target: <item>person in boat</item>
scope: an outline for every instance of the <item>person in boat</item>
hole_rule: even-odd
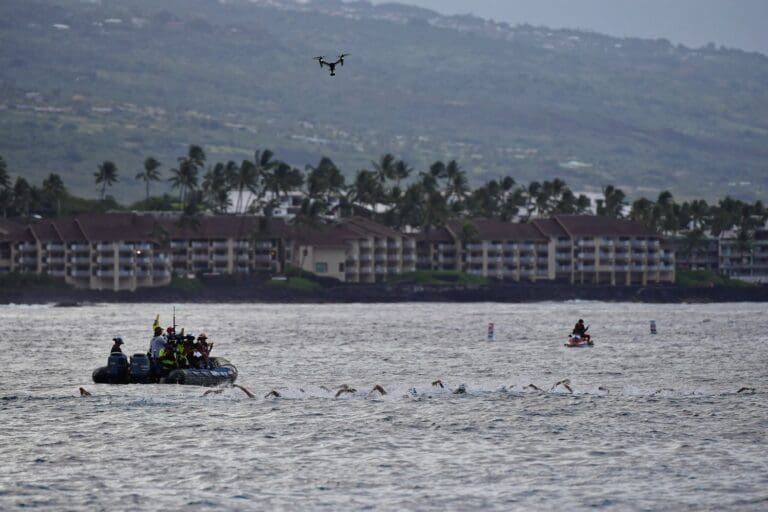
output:
[[[208,366],[209,354],[213,347],[214,343],[212,342],[209,344],[207,341],[207,336],[205,333],[201,333],[197,338],[196,348],[199,353],[205,368],[209,367]]]
[[[171,342],[167,342],[163,348],[159,352],[159,362],[162,369],[166,372],[178,367],[176,357],[176,351],[174,346]]]
[[[577,336],[587,342],[590,342],[591,336],[587,332],[588,326],[585,328],[583,319],[579,319],[577,323],[576,323],[572,332],[573,336]]]
[[[115,337],[117,338],[113,338],[113,345],[110,351],[110,353],[122,353],[121,346],[124,343],[121,337]]]
[[[154,330],[154,335],[150,343],[150,347],[149,351],[151,359],[158,360],[159,358],[159,353],[161,349],[165,346],[167,340],[163,335],[163,331],[162,327],[157,326]]]

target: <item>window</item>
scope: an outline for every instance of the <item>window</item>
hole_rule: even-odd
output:
[[[328,271],[328,264],[325,262],[316,262],[315,265],[315,273],[321,274],[329,272]]]
[[[339,268],[338,269],[339,273],[344,273],[345,269],[345,265],[344,262],[340,262],[339,264]]]

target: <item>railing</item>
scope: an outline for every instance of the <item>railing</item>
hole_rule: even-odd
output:
[[[403,242],[404,247],[412,249],[415,249],[416,245],[416,240],[414,239],[405,239]]]
[[[46,248],[48,252],[59,252],[64,251],[65,247],[63,243],[48,243]]]
[[[386,261],[386,257],[385,255],[377,254],[375,257],[375,261],[378,262],[382,262]]]
[[[360,247],[363,248],[369,249],[372,248],[373,245],[371,241],[366,239],[364,240],[359,240],[358,242]]]
[[[214,262],[227,262],[230,260],[229,259],[228,255],[219,255],[215,254],[211,257]]]
[[[227,241],[217,240],[218,241],[214,241],[211,243],[211,247],[215,249],[227,249],[229,245]]]
[[[188,242],[186,241],[171,241],[170,246],[171,249],[187,249],[188,247]]]
[[[88,244],[70,244],[70,250],[74,252],[90,252],[90,245]]]
[[[208,261],[210,257],[206,254],[193,254],[191,258],[193,262]]]
[[[72,269],[74,270],[70,270],[69,275],[76,278],[89,277],[91,275],[90,271],[86,270],[78,270]]]
[[[64,264],[66,260],[65,259],[64,257],[48,257],[47,259],[47,263],[52,264]]]
[[[96,246],[96,250],[99,251],[105,252],[110,251],[110,252],[115,250],[114,249],[113,244],[109,243],[98,243]]]
[[[115,274],[113,270],[99,270],[96,272],[96,276],[101,278],[105,278],[114,277]]]
[[[405,261],[414,261],[416,258],[414,254],[410,254],[410,253],[408,254],[403,254],[402,256],[402,260]]]
[[[387,247],[389,248],[396,249],[400,249],[402,246],[401,242],[397,240],[388,240],[387,243]]]
[[[96,259],[96,263],[106,265],[113,265],[115,261],[115,257],[110,257],[98,256]]]
[[[206,250],[209,246],[209,242],[194,241],[192,242],[191,243],[191,247],[194,249],[201,249],[205,248]]]
[[[119,252],[132,252],[136,250],[135,245],[133,244],[120,244],[118,248]]]

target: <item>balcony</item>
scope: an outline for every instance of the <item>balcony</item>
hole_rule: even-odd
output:
[[[270,254],[265,255],[261,254],[262,255],[256,255],[254,258],[254,262],[259,263],[270,263],[272,262],[272,258]],[[218,261],[216,260],[214,259],[214,261]]]
[[[246,263],[250,260],[249,255],[245,254],[239,254],[234,258],[236,262],[246,262]]]
[[[82,270],[72,269],[74,270],[70,270],[69,274],[71,277],[78,278],[88,278],[92,275],[91,274],[89,270]]]
[[[228,241],[216,240],[211,243],[211,247],[214,249],[224,249],[224,250],[228,249]]]
[[[206,241],[192,241],[191,244],[192,249],[208,249],[209,245],[210,244]]]
[[[90,251],[90,245],[88,244],[70,244],[70,251],[77,253],[82,253],[84,252],[89,253]]]
[[[361,254],[359,259],[360,259],[361,262],[371,262],[372,260],[372,256],[369,254]]]
[[[207,253],[205,254],[193,254],[191,259],[194,262],[208,261],[209,257]]]
[[[481,242],[480,244],[476,243],[470,243],[465,246],[467,250],[474,251],[478,252],[483,250],[483,245]]]
[[[119,246],[119,251],[122,252],[129,252],[133,253],[136,249],[136,248],[135,244],[122,244],[120,245]]]
[[[123,278],[123,279],[132,277],[136,274],[134,270],[120,270],[118,274],[119,278]]]
[[[399,249],[403,246],[399,240],[389,239],[387,241],[387,247],[390,249]]]
[[[171,249],[185,249],[185,251],[188,247],[188,243],[185,241],[171,241],[170,246]]]
[[[416,257],[414,254],[410,253],[407,253],[402,255],[402,261],[410,262],[415,261]]]
[[[378,263],[387,261],[386,260],[386,256],[381,254],[377,254],[375,257],[375,261]]]
[[[358,241],[359,245],[360,248],[371,249],[373,246],[372,241],[365,239]]]
[[[46,262],[49,264],[64,264],[65,262],[66,261],[64,257],[48,257]]]
[[[585,272],[593,272],[597,269],[595,265],[579,265],[577,268],[578,271]]]
[[[414,249],[416,248],[416,240],[414,239],[407,239],[403,240],[403,245],[405,248]]]
[[[62,252],[66,249],[63,243],[48,243],[46,248],[48,252]]]
[[[272,241],[268,240],[259,240],[254,243],[254,247],[257,249],[267,250],[271,250],[273,248],[273,244]]]
[[[115,274],[113,270],[99,270],[97,271],[96,272],[96,276],[100,278],[113,278]]]
[[[570,272],[572,269],[573,268],[569,265],[558,265],[555,269],[559,272]]]
[[[96,246],[96,250],[100,252],[114,252],[114,248],[113,244],[109,243],[98,243]]]
[[[26,256],[22,256],[17,259],[17,263],[21,265],[36,265],[37,263],[37,258],[33,257]]]
[[[360,268],[360,274],[368,274],[372,273],[372,266],[370,265],[362,265]]]
[[[229,260],[228,255],[224,254],[225,255],[215,254],[214,254],[211,259],[215,262],[228,262]],[[258,261],[258,256],[257,259]]]
[[[246,241],[241,241],[235,241],[233,245],[234,249],[238,249],[245,250],[249,249],[249,243]]]
[[[37,250],[37,245],[33,243],[29,243],[25,242],[17,245],[17,249],[21,252],[36,252]]]

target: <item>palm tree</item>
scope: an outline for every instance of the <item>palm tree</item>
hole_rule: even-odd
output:
[[[391,154],[388,153],[382,156],[381,156],[378,162],[371,162],[376,177],[380,183],[385,184],[388,180],[392,180],[396,179],[396,172],[395,168],[396,162],[395,157]]]
[[[7,171],[6,163],[2,156],[0,156],[0,208],[3,212],[3,217],[7,217],[7,211],[11,204],[12,199],[10,185],[10,177]]]
[[[611,185],[603,186],[603,193],[604,199],[597,199],[597,214],[600,215],[615,218],[623,218],[623,211],[625,204],[625,194],[622,190]]]
[[[375,206],[383,195],[383,187],[375,172],[364,170],[359,170],[356,175],[350,190],[351,199],[350,203],[362,206],[369,205],[371,213],[375,213]]]
[[[225,213],[231,205],[231,201],[229,196],[230,186],[230,177],[228,170],[230,165],[236,166],[235,162],[229,161],[226,166],[219,162],[204,175],[202,183],[202,190],[204,198],[214,212],[219,213]]]
[[[47,202],[49,200],[55,203],[56,207],[55,210],[58,217],[61,213],[61,200],[66,196],[67,192],[62,179],[58,174],[52,173],[42,182],[42,193]]]
[[[292,167],[288,164],[284,162],[277,162],[271,173],[266,176],[264,185],[265,189],[273,194],[275,201],[282,195],[288,195],[291,191],[300,189],[304,182],[304,177],[302,171]]]
[[[144,171],[136,174],[136,179],[145,181],[146,189],[146,199],[148,200],[150,196],[150,182],[155,181],[160,181],[160,174],[158,170],[161,165],[159,161],[152,157],[147,157],[144,161],[143,168],[144,166]]]
[[[465,171],[461,169],[455,160],[451,160],[447,165],[445,169],[445,174],[446,180],[444,196],[449,204],[453,202],[461,202],[466,198],[469,192],[468,182]]]
[[[13,201],[12,205],[18,215],[23,216],[29,216],[32,207],[33,199],[33,191],[27,180],[20,176],[18,176],[13,188]]]
[[[256,165],[251,161],[246,159],[238,166],[234,162],[230,161],[224,171],[229,178],[231,188],[237,192],[237,199],[235,205],[235,215],[240,214],[243,210],[243,195],[246,190],[254,193],[258,192],[258,186],[260,177]]]
[[[111,186],[118,181],[118,170],[116,165],[111,161],[104,161],[103,163],[98,165],[98,171],[94,173],[95,181],[97,185],[101,184],[100,200],[104,200],[107,187]]]
[[[651,201],[643,197],[642,198],[635,200],[632,204],[629,216],[630,219],[634,221],[639,222],[649,229],[656,231],[658,227],[658,207]]]
[[[344,176],[332,160],[326,157],[322,157],[316,168],[308,164],[305,168],[307,172],[306,181],[307,193],[310,198],[315,199],[324,199],[328,204],[335,197],[339,197],[345,188],[345,181]]]
[[[198,170],[204,166],[206,156],[202,148],[197,145],[190,145],[186,155],[177,158],[178,164],[178,168],[169,170],[172,175],[169,179],[173,189],[178,188],[180,191],[179,199],[182,209],[186,206],[188,193],[196,189],[198,181]]]

